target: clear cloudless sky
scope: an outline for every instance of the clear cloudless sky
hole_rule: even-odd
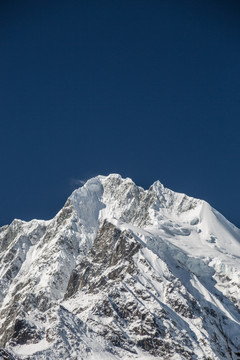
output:
[[[26,220],[37,218],[50,219],[60,209],[71,192],[83,181],[93,176],[115,172],[131,178],[139,185],[147,189],[157,178],[167,187],[208,201],[231,221],[240,227],[240,169],[240,1],[222,0],[108,0],[8,1],[0,2],[0,226],[9,223],[15,218]]]

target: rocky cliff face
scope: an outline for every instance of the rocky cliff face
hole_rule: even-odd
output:
[[[0,252],[1,256],[0,279],[0,359],[27,359],[31,360],[52,359],[206,359],[240,359],[240,231],[207,203],[167,189],[159,182],[154,183],[148,191],[138,187],[129,179],[122,179],[119,175],[113,174],[107,177],[99,176],[90,180],[82,187],[74,191],[61,211],[50,221],[33,220],[29,223],[15,219],[12,224],[0,229]]]

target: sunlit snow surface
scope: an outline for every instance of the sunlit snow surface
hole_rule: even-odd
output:
[[[50,221],[34,220],[28,223],[18,220],[0,229],[1,261],[0,273],[1,281],[1,346],[18,359],[152,359],[156,358],[169,359],[238,359],[236,354],[240,349],[240,231],[207,203],[167,189],[158,180],[147,190],[137,187],[130,178],[124,179],[116,173],[106,177],[99,176],[90,180],[70,196],[63,209]]]

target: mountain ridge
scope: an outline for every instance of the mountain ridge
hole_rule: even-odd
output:
[[[66,359],[126,359],[130,358],[143,359],[153,358],[172,359],[237,359],[240,351],[240,289],[239,285],[240,231],[206,202],[167,189],[158,180],[147,190],[137,186],[130,178],[123,179],[118,173],[92,178],[71,194],[63,207],[52,220],[33,220],[29,222],[15,220],[8,226],[0,228],[0,252],[1,256],[0,275],[0,347],[16,359],[50,359],[62,357]]]

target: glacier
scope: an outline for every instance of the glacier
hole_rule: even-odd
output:
[[[89,180],[70,195],[64,206],[53,219],[47,221],[41,220],[24,221],[16,219],[10,224],[0,228],[0,359],[30,360],[63,359],[79,360],[84,359],[168,359],[235,360],[240,359],[240,230],[206,202],[167,189],[157,180],[147,191],[138,186],[129,178],[123,178],[116,173],[108,176],[98,176]]]

